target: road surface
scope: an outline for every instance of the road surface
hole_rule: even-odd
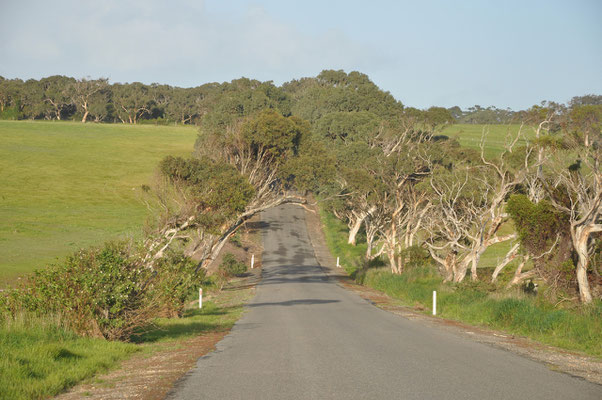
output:
[[[199,359],[197,366],[178,383],[167,398],[184,400],[201,399],[530,399],[602,399],[602,387],[549,369],[544,365],[498,349],[381,310],[328,279],[317,264],[306,232],[303,209],[289,204],[270,210],[261,216],[266,226],[264,233],[263,278],[247,311],[226,338],[218,344],[216,351]]]

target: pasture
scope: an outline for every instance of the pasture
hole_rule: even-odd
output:
[[[142,185],[151,182],[158,160],[167,155],[185,155],[191,154],[197,131],[195,127],[178,127],[143,125],[87,124],[62,122],[0,121],[0,287],[18,276],[44,266],[77,249],[118,237],[139,235],[148,211],[140,198]]]
[[[492,157],[502,152],[508,140],[515,137],[521,126],[517,124],[509,125],[492,125],[470,124],[455,124],[445,128],[441,133],[451,138],[456,138],[462,146],[474,149],[480,152],[480,145],[483,133],[485,132],[485,157]],[[522,133],[525,138],[529,139],[535,136],[531,127],[523,126]],[[524,143],[525,139],[520,139],[518,143]]]

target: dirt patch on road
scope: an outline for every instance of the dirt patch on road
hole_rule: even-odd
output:
[[[413,308],[401,305],[399,301],[388,296],[381,292],[356,283],[340,268],[336,268],[336,261],[328,249],[318,211],[317,206],[313,205],[306,208],[306,220],[307,230],[318,262],[328,276],[338,281],[339,285],[354,292],[381,309],[424,324],[429,324],[440,329],[445,329],[451,332],[504,350],[509,351],[542,363],[552,370],[566,373],[602,385],[602,363],[599,359],[541,344],[527,338],[479,327],[472,326],[461,322],[430,316],[424,308]]]

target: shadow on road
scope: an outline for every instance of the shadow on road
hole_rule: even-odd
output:
[[[284,306],[307,305],[311,305],[326,304],[340,302],[340,300],[335,300],[313,299],[302,299],[298,300],[291,300],[279,302],[272,302],[249,304],[248,307],[276,306]]]

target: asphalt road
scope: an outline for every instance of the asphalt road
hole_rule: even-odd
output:
[[[267,226],[264,233],[263,280],[258,286],[256,296],[230,334],[218,344],[216,351],[200,359],[195,369],[179,382],[167,398],[174,399],[508,399],[602,399],[602,387],[552,370],[543,365],[510,353],[380,310],[327,278],[317,264],[307,235],[302,208],[289,205],[270,210],[261,217]]]

